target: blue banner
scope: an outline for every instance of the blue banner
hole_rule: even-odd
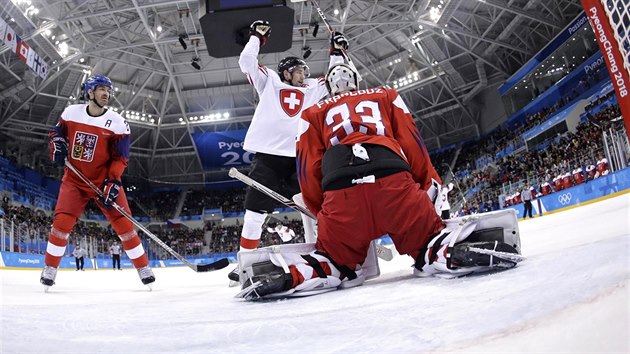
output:
[[[0,252],[3,260],[6,267],[35,268],[44,268],[44,255],[19,253],[13,252]],[[62,257],[59,268],[65,268],[76,269],[75,257]],[[93,268],[92,259],[84,258],[84,268],[87,269]]]
[[[622,191],[630,189],[630,167],[617,172],[604,176],[576,186],[535,199],[532,203],[533,207],[533,214],[538,215],[563,208],[573,206]],[[522,203],[515,206],[505,207],[515,209],[519,218],[523,217],[524,207]]]
[[[583,12],[575,19],[544,48],[525,64],[502,85],[499,88],[500,95],[502,96],[519,82],[539,65],[557,49],[576,33],[582,26],[587,25],[590,27],[586,14]]]
[[[253,155],[243,149],[243,143],[247,130],[237,130],[218,132],[206,132],[194,133],[192,136],[198,151],[203,167],[207,170],[225,167],[236,167],[251,164]]]
[[[575,102],[577,103],[572,104],[558,113],[553,116],[542,123],[529,130],[525,131],[521,136],[524,141],[529,140],[557,124],[565,120],[574,108],[579,102]]]

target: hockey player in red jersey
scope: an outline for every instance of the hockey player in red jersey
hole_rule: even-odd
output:
[[[596,167],[596,172],[594,178],[598,178],[606,175],[610,173],[608,161],[602,154],[600,154],[600,158],[597,162]]]
[[[553,192],[551,187],[549,183],[546,181],[542,183],[540,188],[541,190],[542,195],[545,196]]]
[[[568,189],[572,187],[573,186],[573,182],[571,174],[568,172],[566,172],[566,173],[562,175],[562,183],[563,189]]]
[[[137,270],[143,284],[151,284],[155,279],[139,237],[134,228],[132,222],[111,207],[113,201],[124,208],[127,213],[131,213],[121,182],[121,177],[128,163],[131,139],[129,125],[121,116],[105,107],[109,101],[112,85],[110,79],[103,75],[95,75],[86,80],[84,87],[87,104],[78,104],[67,107],[61,115],[61,119],[50,134],[50,144],[51,158],[57,166],[63,166],[66,158],[78,170],[97,186],[102,186],[104,198],[98,200],[97,204],[122,242],[123,247]],[[91,188],[69,169],[65,169],[54,213],[53,223],[46,250],[45,265],[39,282],[49,287],[55,284],[57,269],[64,254],[70,233],[90,199],[97,199],[96,194]]]
[[[584,174],[583,169],[582,167],[578,167],[572,171],[572,175],[575,185],[578,185],[583,183],[584,181]]]
[[[237,296],[252,300],[279,293],[297,293],[308,294],[361,285],[365,279],[360,265],[366,260],[371,241],[386,233],[390,235],[399,253],[411,256],[415,261],[414,275],[429,276],[436,273],[446,273],[450,275],[465,275],[480,267],[487,271],[497,266],[512,267],[516,263],[500,261],[487,255],[471,254],[465,246],[455,246],[455,242],[466,239],[475,228],[464,230],[462,220],[443,221],[437,213],[433,202],[426,191],[441,180],[434,168],[409,110],[396,90],[390,88],[358,89],[357,72],[347,64],[337,64],[329,69],[326,80],[331,97],[320,102],[303,112],[297,142],[298,175],[304,200],[310,211],[317,215],[318,229],[316,251],[299,257],[288,255],[278,259],[282,252],[275,252],[268,263],[259,262],[251,265],[251,276],[243,285],[243,291]],[[482,248],[517,253],[516,245],[495,241],[478,244]],[[511,211],[502,211],[511,225],[517,225],[515,214]],[[248,264],[240,263],[241,269],[247,269]]]
[[[260,49],[266,42],[271,32],[271,27],[268,21],[257,20],[250,27],[250,38],[239,58],[239,66],[261,98],[256,109],[244,141],[244,149],[255,154],[249,174],[251,178],[277,192],[290,197],[300,192],[296,176],[295,143],[298,122],[301,112],[327,95],[324,79],[309,79],[309,68],[304,60],[296,57],[286,57],[279,62],[277,72],[259,63],[257,57]],[[240,253],[256,249],[260,242],[262,227],[267,216],[277,205],[277,201],[250,187],[246,193],[244,205],[245,212],[240,241]],[[331,39],[330,65],[343,61],[340,50],[348,48],[348,40],[340,33],[335,33]],[[306,242],[314,242],[314,222],[303,217]],[[238,268],[227,275],[233,282],[238,281]]]

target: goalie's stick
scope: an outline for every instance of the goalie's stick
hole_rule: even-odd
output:
[[[326,26],[331,36],[335,33],[333,28],[328,21],[325,15],[319,6],[319,5],[316,0],[311,0],[311,1],[323,22]],[[357,80],[358,82],[362,81],[362,77],[353,62],[346,50],[343,48],[339,49],[341,50],[342,54],[347,61],[348,61],[348,65],[349,65],[354,69],[357,74]]]
[[[239,180],[249,186],[285,205],[308,216],[309,217],[316,220],[316,217],[306,208],[285,197],[237,170],[236,168],[230,168],[228,175],[231,177]],[[389,262],[393,259],[393,254],[392,250],[388,248],[373,242],[377,252],[378,257]]]
[[[120,213],[129,220],[155,242],[177,259],[196,272],[204,272],[222,269],[229,265],[229,261],[227,258],[223,258],[217,261],[207,264],[193,264],[167,245],[135,219],[120,206],[116,203],[112,201],[112,206]],[[99,189],[67,160],[65,160],[65,166],[69,168],[100,197],[104,199],[103,192]]]

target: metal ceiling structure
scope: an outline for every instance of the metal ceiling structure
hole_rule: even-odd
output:
[[[196,183],[226,175],[224,171],[204,171],[190,134],[201,131],[217,131],[246,128],[254,111],[257,96],[238,66],[237,57],[216,59],[209,56],[199,24],[199,4],[196,0],[2,0],[0,15],[50,65],[48,77],[43,81],[6,46],[0,47],[0,139],[21,149],[23,155],[36,160],[45,154],[46,136],[67,104],[75,103],[82,83],[89,73],[104,73],[112,79],[117,90],[110,106],[131,115],[132,155],[127,174],[153,180]],[[533,56],[582,10],[579,0],[540,1],[531,0],[320,0],[319,4],[333,26],[350,38],[350,55],[364,77],[363,86],[391,85],[397,87],[410,108],[429,150],[478,136],[481,116],[475,97],[487,87],[502,82]],[[289,52],[260,55],[260,62],[274,69],[282,57],[289,55],[301,56],[304,43],[312,48],[312,55],[307,59],[313,75],[322,75],[328,63],[328,37],[324,29],[314,38],[312,23],[319,18],[310,2],[288,2],[295,11],[293,44]],[[200,71],[190,65],[194,57],[199,57]],[[180,45],[180,35],[184,35],[187,49]],[[67,53],[61,53],[60,44],[68,46]]]

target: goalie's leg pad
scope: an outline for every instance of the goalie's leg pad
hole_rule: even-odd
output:
[[[326,256],[317,253],[314,244],[285,244],[257,249],[251,252],[238,252],[239,267],[241,271],[239,279],[243,290],[236,297],[251,300],[288,297],[305,296],[312,295],[341,288],[347,288],[360,285],[367,279],[377,277],[380,273],[375,249],[372,247],[365,262],[355,271],[356,277],[352,279],[345,279],[341,281],[341,273]],[[272,277],[268,281],[278,281],[272,289],[270,285],[261,289],[264,280],[261,276],[262,272],[277,272],[282,269],[283,274],[290,276],[292,271],[298,271],[305,280],[293,289],[283,290],[279,286],[278,276]],[[318,263],[324,262],[329,264],[331,275],[324,274],[312,276],[314,268],[310,263]],[[268,293],[269,290],[280,291],[276,293]],[[310,258],[311,262],[306,261]]]
[[[457,243],[479,243],[484,245],[484,250],[488,247],[499,247],[498,251],[521,254],[521,248],[520,235],[515,210],[509,209],[496,211],[446,220],[446,227],[426,245],[426,249],[416,260],[414,271],[415,276],[446,275],[461,276],[476,272],[484,272],[497,269],[499,263],[491,262],[490,257],[482,257],[488,261],[483,263],[480,257],[476,257],[476,263],[472,261],[463,262],[467,265],[457,265],[452,263],[452,256]],[[460,261],[466,260],[466,254],[460,256]],[[459,251],[463,252],[467,250],[459,247]]]

